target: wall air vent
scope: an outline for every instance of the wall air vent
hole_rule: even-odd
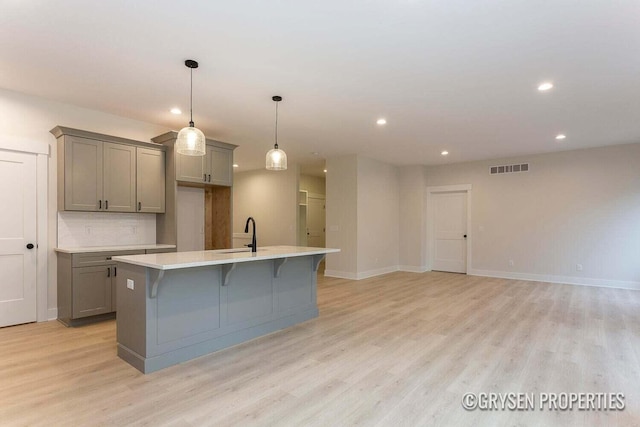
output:
[[[529,166],[528,162],[523,164],[503,165],[499,166],[490,166],[490,174],[502,174],[506,173],[529,172]]]

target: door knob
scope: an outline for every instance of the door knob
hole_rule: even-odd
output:
[[[30,250],[34,248],[34,244],[30,243],[26,245],[26,248]]]
[[[467,234],[464,234],[463,238],[464,236],[465,240],[467,238]]]

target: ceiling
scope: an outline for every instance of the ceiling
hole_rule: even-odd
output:
[[[274,113],[273,94],[284,96],[279,108],[279,145],[289,154],[289,162],[300,163],[307,172],[320,173],[326,157],[357,153],[397,165],[420,164],[431,165],[624,143],[640,142],[640,1],[558,0],[552,2],[464,0],[434,1],[407,0],[241,1],[91,1],[1,0],[0,87],[157,124],[177,130],[187,124],[189,115],[173,116],[168,110],[176,106],[188,113],[189,73],[183,61],[190,58],[201,62],[194,74],[194,122],[209,137],[238,145],[235,156],[241,170],[264,168],[264,154],[273,145]],[[538,92],[537,85],[550,80],[556,86],[548,92]],[[558,132],[568,135],[562,143],[554,140]],[[379,117],[387,118],[386,126],[375,125]]]

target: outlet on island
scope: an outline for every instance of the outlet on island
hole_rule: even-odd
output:
[[[127,279],[127,288],[133,290],[134,290],[134,280],[130,279]]]

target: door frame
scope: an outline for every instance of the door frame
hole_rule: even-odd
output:
[[[36,156],[36,246],[36,317],[37,323],[57,318],[57,306],[49,314],[48,301],[48,266],[49,248],[48,217],[49,207],[48,194],[50,146],[45,142],[7,135],[0,135],[0,150],[32,154]],[[54,204],[57,199],[54,194],[52,198]],[[55,234],[52,239],[56,238]]]
[[[435,227],[433,198],[435,194],[457,192],[466,192],[467,198],[466,202],[467,206],[467,220],[466,259],[465,274],[469,273],[472,257],[472,247],[471,218],[471,206],[472,184],[461,184],[459,185],[433,186],[427,187],[426,192],[427,216],[427,257],[428,267],[427,271],[431,271],[434,263],[435,247]]]

